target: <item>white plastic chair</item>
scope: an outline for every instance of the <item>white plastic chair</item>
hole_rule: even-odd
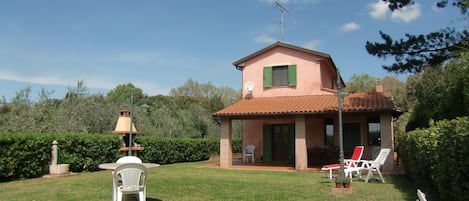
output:
[[[417,195],[418,199],[415,201],[427,201],[426,196],[420,189],[417,189]]]
[[[247,145],[243,152],[243,162],[247,162],[248,161],[248,157],[251,157],[251,162],[254,163],[255,161],[255,154],[254,156],[255,150],[255,146],[253,145]]]
[[[117,164],[130,163],[140,163],[141,165],[142,161],[140,158],[139,158],[135,156],[124,156],[120,158],[116,161]]]
[[[138,201],[146,201],[146,169],[142,164],[136,163],[125,163],[118,166],[115,170],[113,176],[113,184],[115,195],[117,201],[122,201],[123,195],[134,194],[138,194]]]
[[[377,172],[379,176],[379,178],[384,184],[385,182],[380,169],[386,160],[390,152],[390,148],[382,148],[379,153],[377,157],[372,161],[365,160],[361,160],[361,165],[358,169],[361,173],[361,170],[367,170],[368,172],[365,182],[367,182],[372,178],[373,174],[373,172]],[[352,171],[355,169],[353,168],[352,168],[348,171]]]
[[[139,158],[135,156],[124,156],[120,158],[116,161],[116,165],[117,164],[135,163],[142,164],[142,160]],[[115,184],[118,183],[122,182],[121,181],[119,178],[119,180],[115,180],[114,176],[113,177],[113,192],[112,201],[116,201],[116,188]],[[116,170],[112,171],[112,176],[113,174],[114,175],[115,171]]]

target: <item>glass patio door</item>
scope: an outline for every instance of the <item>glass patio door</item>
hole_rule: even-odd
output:
[[[295,150],[294,146],[295,132],[294,127],[295,129],[295,124],[264,124],[263,143],[263,161],[270,162],[274,161],[277,162],[287,162],[292,163],[294,160],[294,154]]]
[[[362,145],[361,138],[361,132],[360,123],[344,123],[343,126],[343,133],[344,153],[344,157],[346,158],[350,158],[352,153],[355,146]]]

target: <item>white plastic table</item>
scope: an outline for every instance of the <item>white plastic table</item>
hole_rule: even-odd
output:
[[[123,165],[122,164],[114,163],[103,163],[105,164],[100,164],[98,167],[101,169],[111,170],[115,170],[119,165]],[[142,165],[144,165],[147,169],[151,168],[155,168],[160,166],[160,164],[152,163],[142,163]]]

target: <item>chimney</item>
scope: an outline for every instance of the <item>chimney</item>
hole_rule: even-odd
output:
[[[383,85],[380,79],[376,79],[375,87],[375,91],[379,93],[383,93],[384,91]]]

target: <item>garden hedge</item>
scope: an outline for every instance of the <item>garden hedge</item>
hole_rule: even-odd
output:
[[[121,144],[120,139],[115,135],[85,134],[0,134],[0,181],[6,181],[23,178],[32,178],[41,176],[48,173],[48,167],[50,163],[52,140],[58,141],[60,163],[65,163],[70,164],[70,171],[75,172],[90,171],[94,171],[98,169],[98,165],[107,161],[112,161],[119,157],[119,153],[116,151]]]
[[[469,200],[469,169],[469,117],[463,117],[452,120],[445,120],[430,123],[430,128],[416,130],[408,133],[399,139],[400,153],[407,173],[415,183],[417,187],[429,193],[433,200]]]
[[[59,149],[59,164],[70,164],[70,172],[94,171],[99,170],[98,165],[103,163],[116,161],[122,154],[118,151],[123,142],[117,135],[111,134],[16,134],[0,134],[0,181],[9,181],[18,179],[39,177],[48,173],[51,157],[51,148],[53,140],[57,140]],[[146,162],[152,162],[162,164],[207,160],[210,156],[219,154],[219,138],[200,139],[176,138],[165,138],[150,136],[139,136],[134,140],[146,148],[138,154]],[[233,139],[233,152],[241,152],[241,139]]]
[[[209,159],[211,155],[217,154],[217,143],[218,139],[201,139],[179,138],[171,138],[153,137],[147,136],[149,137],[139,137],[135,140],[145,148],[139,154],[140,158],[144,161],[155,163],[163,164],[167,164],[179,162],[198,161],[205,160]]]
[[[145,148],[139,155],[143,161],[162,164],[167,164],[181,162],[186,162],[208,160],[211,156],[219,154],[219,138],[209,138],[205,139],[195,138],[168,138],[148,136],[138,136],[135,141],[139,143]],[[241,152],[241,139],[233,139],[232,151],[235,153]]]

